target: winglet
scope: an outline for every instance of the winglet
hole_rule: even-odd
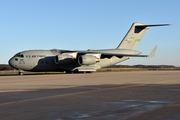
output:
[[[151,57],[154,56],[155,52],[157,48],[157,44],[154,49],[152,51],[147,57]]]

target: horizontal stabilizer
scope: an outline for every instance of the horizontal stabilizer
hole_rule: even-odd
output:
[[[149,27],[162,26],[167,26],[172,24],[158,24],[156,25],[136,25],[136,27]]]

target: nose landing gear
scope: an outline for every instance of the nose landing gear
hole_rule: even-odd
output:
[[[19,72],[18,75],[22,76],[24,74],[21,72]]]
[[[22,76],[23,74],[21,70],[20,69],[18,75]]]

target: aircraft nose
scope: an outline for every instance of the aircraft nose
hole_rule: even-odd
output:
[[[8,63],[9,63],[10,66],[14,68],[14,62],[13,58],[11,58]]]

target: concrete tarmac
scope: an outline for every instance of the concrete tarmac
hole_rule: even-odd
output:
[[[145,120],[143,119],[170,120],[180,120],[180,71],[134,71],[132,72],[108,72],[88,74],[53,74],[14,76],[0,76],[0,119],[5,120],[13,119],[14,120],[37,120],[41,119],[46,120],[59,120],[84,119],[90,120],[94,119],[107,120],[111,119],[115,120],[124,119],[122,120],[140,119]]]

